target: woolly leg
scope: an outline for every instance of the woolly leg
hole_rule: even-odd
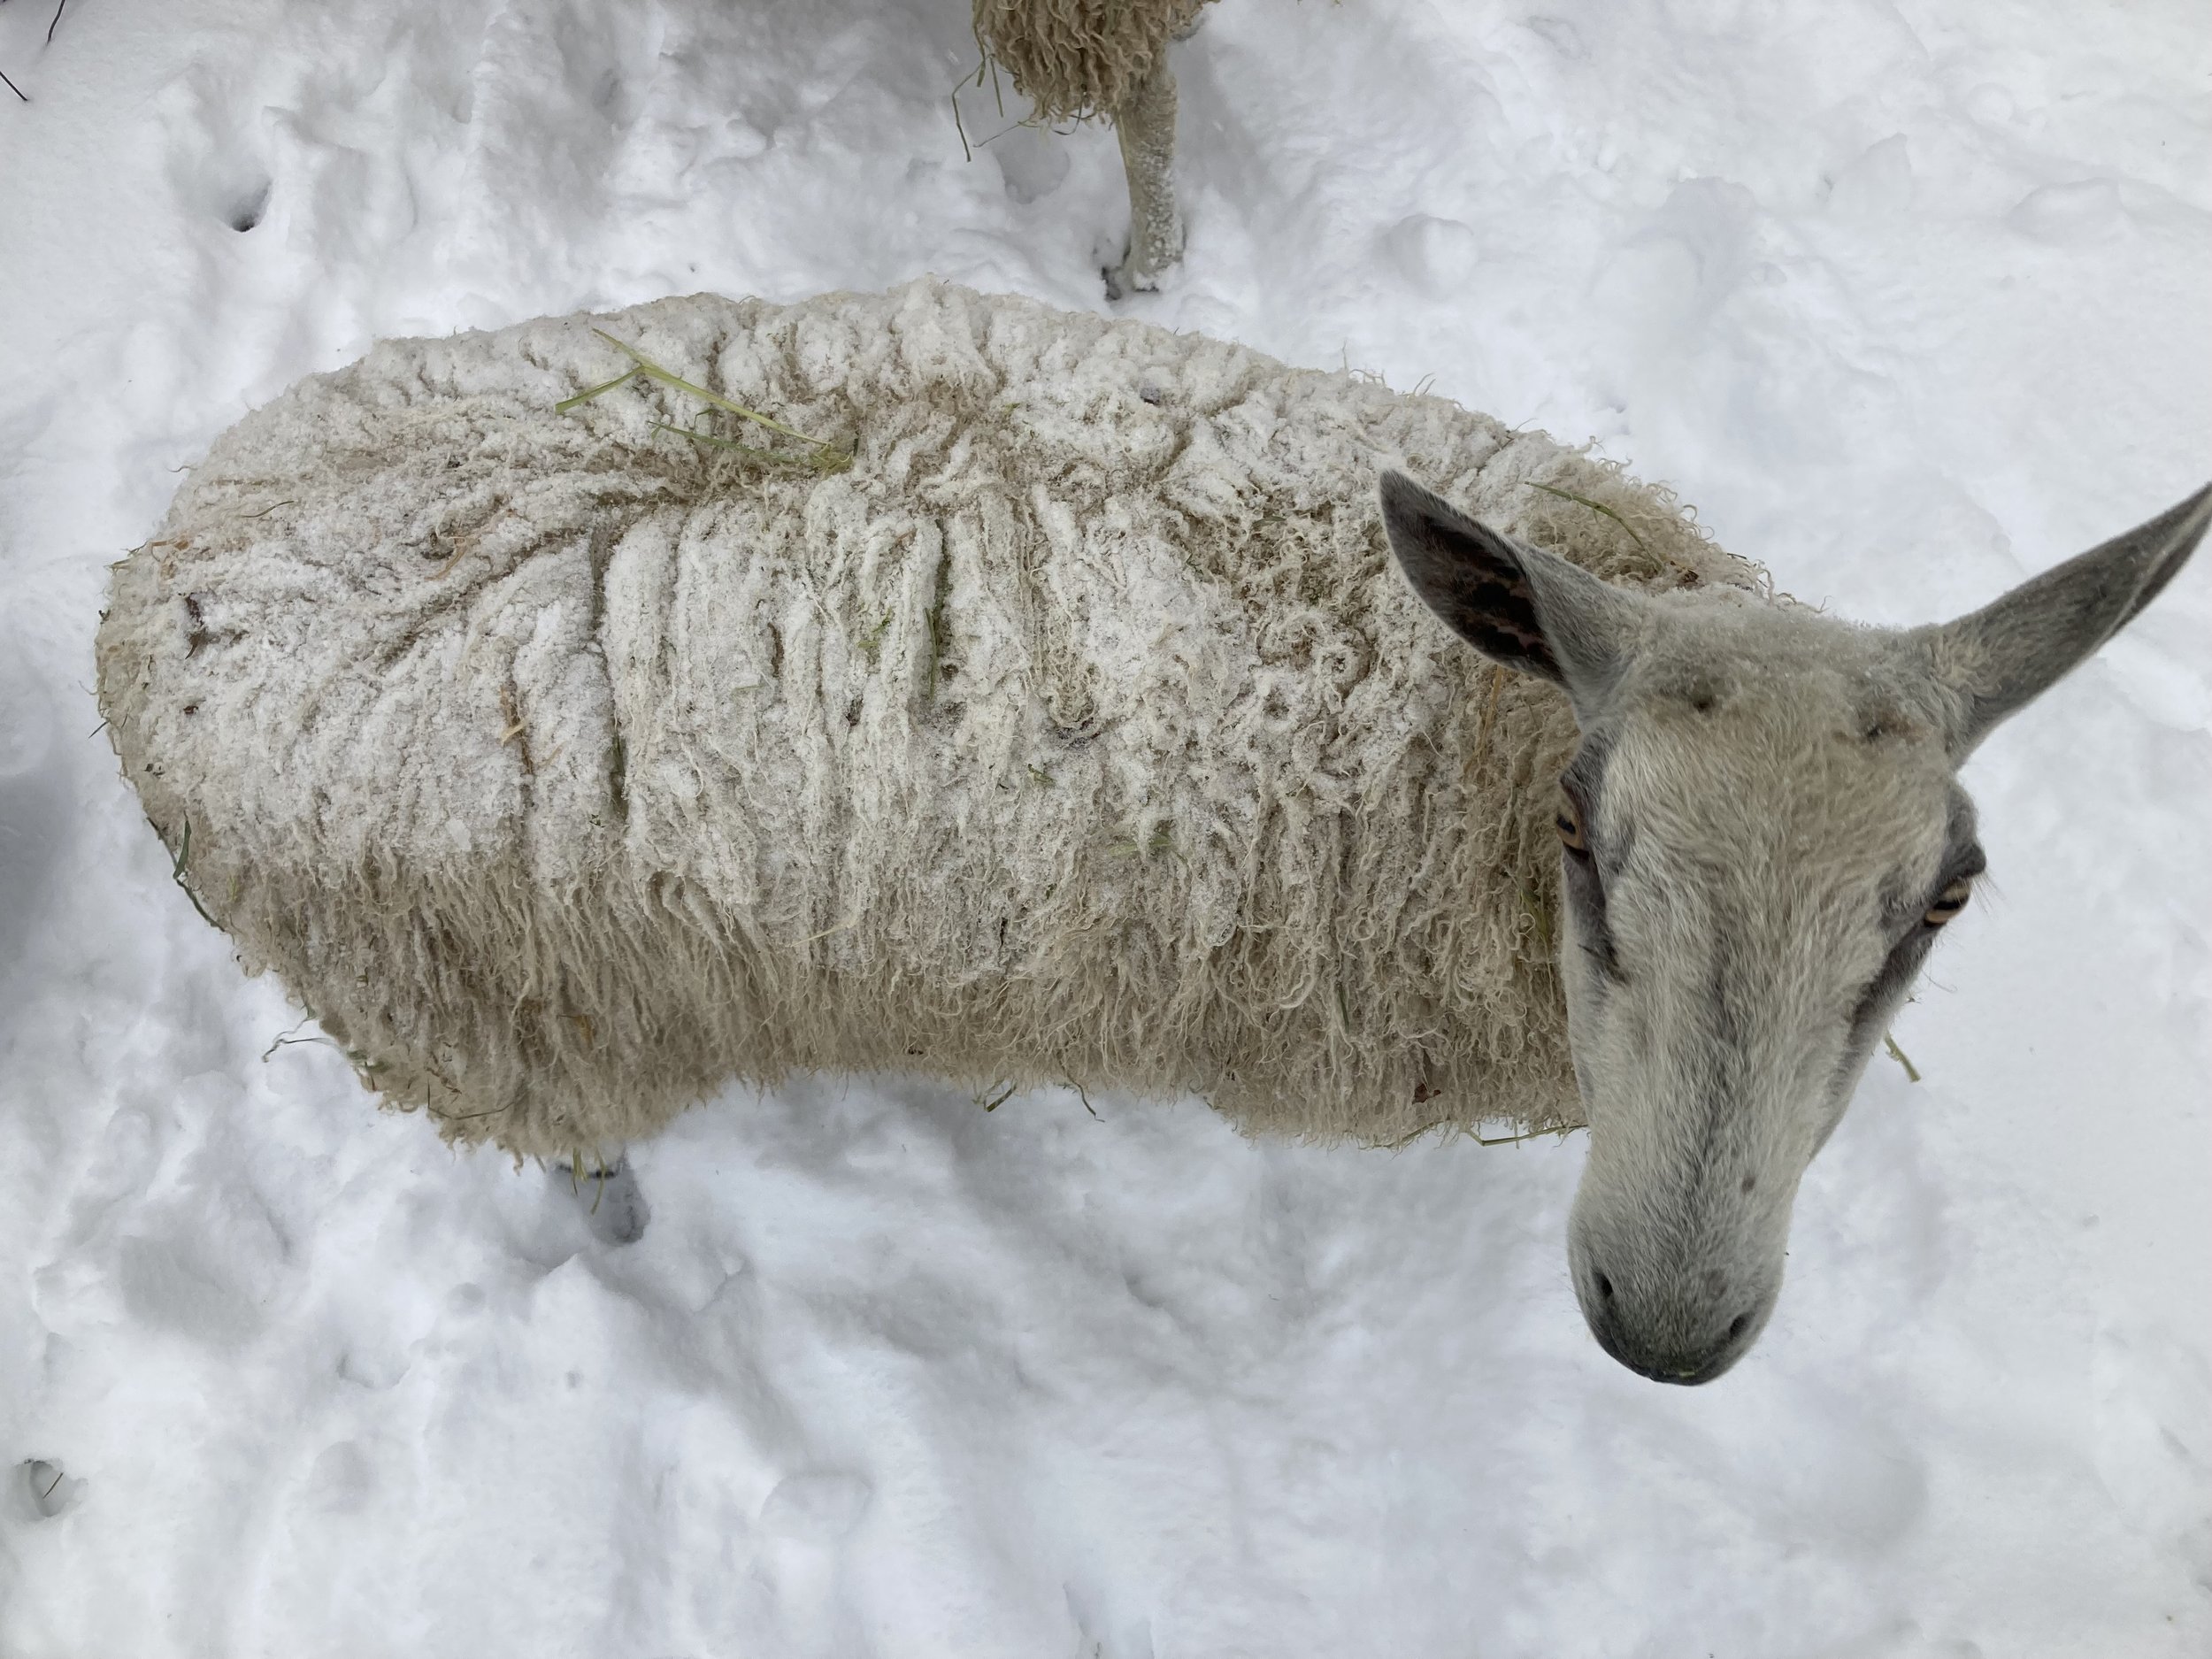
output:
[[[1181,258],[1184,242],[1184,227],[1172,177],[1178,91],[1164,50],[1152,71],[1112,112],[1126,173],[1131,207],[1130,239],[1122,264],[1104,273],[1108,298],[1117,300],[1128,292],[1155,290],[1159,274]]]
[[[626,1158],[606,1167],[586,1169],[578,1165],[557,1164],[549,1172],[556,1187],[569,1194],[585,1212],[589,1231],[603,1245],[619,1246],[635,1242],[645,1232],[651,1210]]]

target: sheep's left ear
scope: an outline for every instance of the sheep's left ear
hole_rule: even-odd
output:
[[[1955,764],[1962,760],[1988,733],[2084,660],[2144,609],[2183,567],[2212,521],[2212,486],[2208,486],[2158,517],[2024,583],[1985,608],[1948,624],[1917,631],[1937,681],[1954,695],[1947,744]]]
[[[1578,721],[1586,726],[1608,699],[1643,618],[1640,598],[1567,562],[1466,517],[1406,476],[1392,470],[1379,480],[1382,515],[1391,546],[1411,588],[1442,621],[1482,654],[1501,664],[1550,680],[1567,691]]]

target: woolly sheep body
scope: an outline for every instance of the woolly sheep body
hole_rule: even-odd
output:
[[[1377,460],[1396,457],[1487,519],[1610,578],[1653,588],[1758,580],[1705,539],[1671,497],[1536,434],[1353,374],[1295,370],[1241,347],[922,280],[883,295],[832,294],[786,307],[703,296],[440,340],[386,342],[352,367],[305,380],[219,438],[153,540],[119,565],[98,641],[100,697],[125,771],[198,902],[255,971],[273,967],[392,1107],[428,1109],[449,1138],[549,1157],[602,1155],[735,1079],[769,1083],[793,1068],[920,1070],[973,1086],[1062,1083],[1205,1097],[1246,1131],[1390,1143],[1436,1125],[1563,1127],[1578,1120],[1552,949],[1552,780],[1575,740],[1566,703],[1550,687],[1486,667],[1434,622],[1391,565],[1373,497]],[[657,429],[699,411],[685,395],[636,380],[561,414],[554,405],[627,366],[597,326],[679,375],[854,451],[849,472],[767,465]]]

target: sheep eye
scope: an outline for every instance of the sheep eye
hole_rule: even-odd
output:
[[[1563,797],[1555,818],[1555,827],[1562,842],[1571,853],[1586,854],[1588,847],[1579,813],[1571,798]]]
[[[1971,887],[1970,880],[1961,879],[1951,883],[1941,892],[1925,913],[1924,921],[1931,927],[1941,926],[1958,914],[1965,906],[1970,895]]]

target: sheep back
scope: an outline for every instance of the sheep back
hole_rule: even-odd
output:
[[[150,541],[118,565],[97,643],[99,695],[123,767],[195,898],[255,972],[273,967],[392,1107],[426,1109],[450,1139],[552,1157],[602,1154],[734,1079],[768,1084],[795,1067],[927,1071],[974,1086],[1064,1082],[1205,1097],[1245,1130],[1389,1143],[1440,1124],[1565,1127],[1578,1114],[1554,960],[1553,781],[1575,738],[1558,693],[1486,664],[1432,619],[1393,568],[1374,498],[1378,459],[1395,457],[1469,510],[1609,577],[1654,588],[1757,578],[1705,539],[1671,497],[1537,434],[1354,374],[1296,370],[1237,345],[922,280],[886,294],[833,294],[787,306],[700,296],[450,338],[384,342],[353,366],[304,380],[219,438]],[[718,444],[670,433],[706,412],[682,391],[634,379],[563,414],[554,405],[628,366],[596,328],[735,402],[851,449],[849,471],[764,463],[726,444],[768,435],[716,413]]]

